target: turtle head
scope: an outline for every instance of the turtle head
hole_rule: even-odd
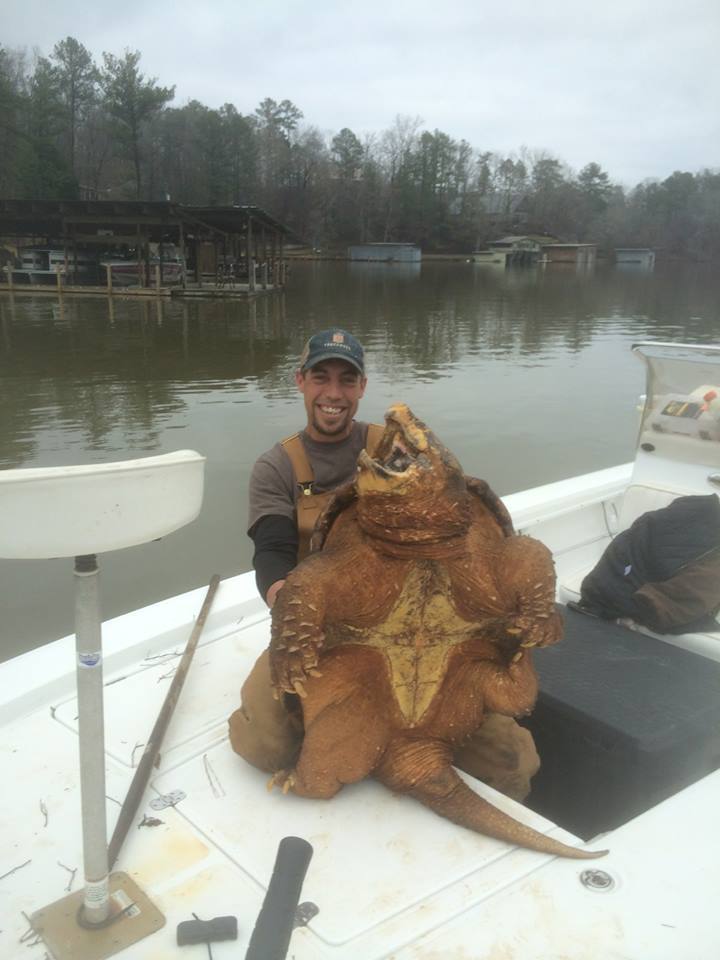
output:
[[[458,536],[466,530],[469,522],[468,496],[462,467],[452,453],[440,442],[429,428],[404,404],[394,404],[385,413],[386,428],[372,458],[365,450],[359,456],[356,486],[358,494],[358,519],[365,532],[382,539],[406,543],[435,542]]]

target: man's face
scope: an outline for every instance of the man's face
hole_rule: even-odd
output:
[[[340,359],[331,359],[319,363],[305,372],[296,371],[296,384],[303,395],[307,418],[307,430],[312,439],[322,442],[340,441],[350,434],[353,419],[365,390],[367,378],[363,377],[352,364]]]

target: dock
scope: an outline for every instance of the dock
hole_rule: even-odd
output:
[[[0,292],[23,295],[141,298],[196,298],[251,299],[283,289],[288,273],[283,247],[291,231],[254,204],[213,207],[188,206],[167,201],[100,201],[0,200],[0,250],[8,261],[0,271]]]
[[[0,284],[0,294],[27,296],[75,297],[100,298],[114,297],[120,299],[138,299],[151,300],[159,298],[168,299],[217,299],[252,300],[262,295],[284,290],[284,284],[259,284],[251,289],[249,284],[217,285],[210,282],[199,285],[195,283],[183,286],[129,287],[91,285],[41,284],[22,284],[5,282]]]

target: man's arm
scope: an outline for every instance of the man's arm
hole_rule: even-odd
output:
[[[249,531],[249,535],[253,541],[255,546],[253,561],[258,589],[268,606],[272,607],[276,595],[288,574],[297,565],[298,533],[294,521],[285,516],[267,515],[260,518]]]
[[[248,533],[255,545],[253,561],[258,589],[268,605],[272,608],[276,596],[288,573],[297,565],[298,535],[295,516],[294,493],[294,478],[290,460],[279,444],[256,461],[251,474],[249,488],[249,500]]]

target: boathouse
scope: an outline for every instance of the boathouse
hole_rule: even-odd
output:
[[[542,248],[542,262],[567,263],[585,267],[594,266],[596,259],[597,245],[590,243],[543,243]]]
[[[403,262],[420,262],[422,257],[421,249],[417,245],[406,243],[366,243],[353,245],[348,247],[347,253],[349,260],[358,261]]]
[[[137,288],[163,288],[173,286],[189,293],[205,288],[243,290],[252,293],[285,285],[284,243],[291,232],[262,209],[254,205],[221,206],[189,206],[168,201],[28,200],[0,200],[0,243],[11,254],[0,281],[10,285],[54,283],[77,286],[133,286]]]
[[[542,238],[531,236],[524,235],[520,236],[507,236],[490,242],[486,249],[473,252],[473,262],[498,264],[502,266],[515,265],[529,265],[536,262],[540,254]]]
[[[646,269],[653,269],[655,261],[655,252],[649,248],[615,248],[615,260],[617,265],[627,265],[631,264]]]

